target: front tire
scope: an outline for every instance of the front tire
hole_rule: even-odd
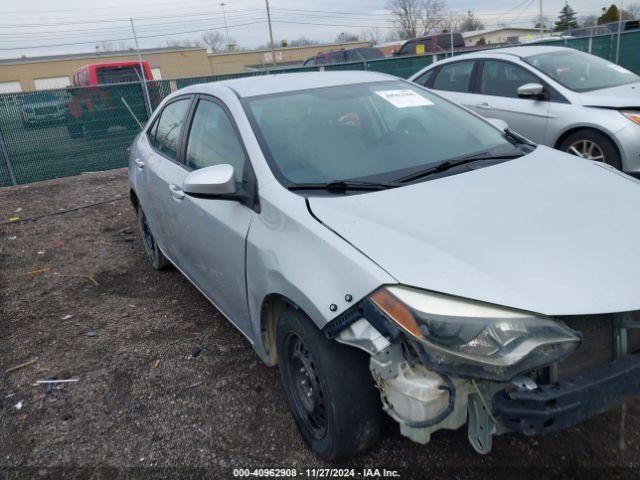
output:
[[[622,162],[620,154],[612,140],[604,134],[594,130],[584,129],[571,134],[560,144],[559,149],[568,153],[590,160],[600,161],[616,168],[622,170]]]
[[[152,266],[156,270],[162,270],[168,268],[170,264],[169,260],[164,255],[158,246],[148,224],[146,216],[142,208],[138,206],[138,222],[141,239],[146,253]]]
[[[381,415],[380,400],[368,367],[369,357],[363,352],[327,339],[308,317],[296,310],[288,309],[281,314],[277,324],[276,337],[279,369],[287,400],[297,425],[304,439],[315,453],[322,458],[328,460],[347,457],[370,448],[379,438]]]

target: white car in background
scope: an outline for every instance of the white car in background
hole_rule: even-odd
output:
[[[640,176],[640,77],[620,66],[592,55],[569,48],[545,46],[522,46],[470,53],[432,64],[412,76],[410,80],[437,91],[442,95],[484,116],[504,120],[510,128],[536,143],[550,146],[592,160],[601,161],[635,176]]]

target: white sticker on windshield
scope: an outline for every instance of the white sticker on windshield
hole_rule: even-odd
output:
[[[390,90],[376,91],[375,93],[393,105],[397,108],[402,108],[424,106],[430,106],[434,105],[432,102],[410,89],[403,89],[399,90]]]
[[[608,64],[609,68],[613,69],[620,73],[628,74],[631,73],[631,72],[623,67],[620,66],[615,64]]]

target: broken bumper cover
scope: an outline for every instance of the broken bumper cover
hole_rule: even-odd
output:
[[[640,355],[631,355],[591,370],[566,381],[550,385],[543,386],[531,391],[500,391],[493,398],[493,409],[495,417],[508,429],[530,436],[548,433],[565,429],[606,411],[636,396],[640,396]]]

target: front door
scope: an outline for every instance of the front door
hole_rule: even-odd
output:
[[[485,59],[478,73],[479,78],[478,85],[479,94],[475,95],[474,102],[472,108],[478,113],[488,118],[496,118],[504,120],[509,125],[510,129],[522,135],[535,143],[544,143],[549,117],[549,101],[545,99],[532,99],[518,98],[518,88],[529,83],[544,83],[532,73],[520,66],[508,61]]]
[[[246,296],[245,265],[246,240],[254,211],[239,201],[232,199],[201,198],[185,194],[181,190],[182,183],[181,178],[177,178],[172,188],[181,192],[182,198],[178,201],[175,215],[177,256],[180,260],[180,267],[190,279],[234,324],[250,338],[252,337]],[[219,164],[229,164],[234,167],[238,199],[249,187],[253,176],[248,173],[251,167],[236,128],[223,104],[211,97],[199,97],[185,143],[184,152],[184,173]]]

